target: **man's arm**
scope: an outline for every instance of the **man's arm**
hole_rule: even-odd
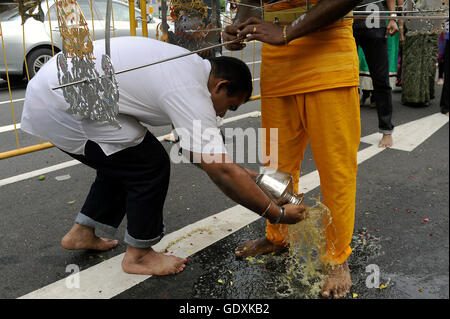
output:
[[[237,26],[228,26],[225,30],[224,41],[233,40],[233,38],[240,37],[246,38],[246,41],[258,40],[264,42],[275,45],[282,45],[294,39],[301,37],[333,23],[343,17],[362,1],[360,0],[321,0],[310,11],[287,26],[284,31],[284,26],[279,26],[273,23],[262,21],[255,17],[250,18],[243,23]]]
[[[225,154],[214,154],[214,161],[205,154],[191,154],[191,162],[194,157],[196,162],[201,161],[196,165],[204,170],[211,179],[221,190],[225,195],[237,203],[247,208],[260,215],[265,212],[264,217],[273,222],[279,218],[281,211],[280,207],[271,201],[267,195],[259,188],[253,179],[254,172],[247,170],[232,162],[230,158]],[[299,205],[288,204],[283,206],[286,211],[281,223],[285,224],[293,224],[303,220],[306,216],[305,206]]]
[[[390,34],[391,36],[393,35],[399,31],[399,28],[396,21],[392,19],[390,19],[387,27],[386,34],[386,39]],[[396,11],[396,6],[397,0],[387,0],[387,7],[389,11]],[[393,16],[393,14],[390,15]]]
[[[235,40],[237,31],[237,26],[243,23],[252,17],[257,18],[262,18],[261,0],[241,0],[237,5],[237,12],[235,17],[234,17],[232,25],[226,27],[223,36],[223,41]],[[246,44],[242,43],[234,43],[226,46],[227,49],[232,50],[240,50],[244,48]],[[227,32],[227,28],[231,32],[229,35]]]

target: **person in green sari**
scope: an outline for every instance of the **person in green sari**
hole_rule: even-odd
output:
[[[406,23],[407,32],[404,35],[405,40],[403,44],[402,69],[402,103],[411,106],[428,106],[435,95],[436,64],[437,60],[439,47],[438,40],[439,35],[442,31],[442,21],[429,21],[411,20]],[[421,10],[433,10],[442,9],[443,2],[448,9],[448,0],[443,1],[439,0],[417,0],[415,4],[415,8]],[[407,10],[412,9],[407,6]]]

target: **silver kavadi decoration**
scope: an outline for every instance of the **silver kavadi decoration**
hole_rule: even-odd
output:
[[[72,0],[57,0],[59,25],[63,39],[63,53],[58,54],[57,59],[58,80],[61,86],[75,81],[85,80],[76,85],[63,88],[63,95],[69,106],[66,112],[95,121],[106,122],[119,128],[121,127],[117,119],[118,112],[119,90],[110,56],[109,43],[110,37],[105,35],[107,52],[102,56],[101,67],[103,71],[103,75],[96,69],[95,60],[93,56],[93,46],[86,20],[76,1]],[[108,0],[106,20],[111,19],[111,0]],[[108,27],[105,32],[110,32]]]
[[[62,88],[65,100],[69,103],[68,113],[80,115],[83,118],[88,118],[95,121],[105,121],[120,128],[120,126],[117,120],[119,93],[118,85],[114,75],[114,70],[110,58],[106,55],[102,55],[102,68],[105,76],[100,77],[100,73],[96,70],[94,61],[87,59],[75,57],[70,60],[72,66],[69,71],[69,63],[67,58],[62,54],[58,54],[57,59],[58,77],[60,85],[83,79],[92,79],[73,86]]]

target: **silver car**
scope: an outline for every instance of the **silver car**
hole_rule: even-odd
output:
[[[42,1],[41,6],[45,16],[45,21],[41,22],[31,18],[27,19],[24,26],[25,32],[25,51],[27,64],[30,78],[32,78],[38,71],[53,55],[52,48],[51,31],[53,38],[53,46],[55,53],[62,51],[62,42],[58,28],[56,7],[53,1],[49,1],[50,9],[48,12],[47,8],[46,1]],[[23,36],[21,18],[16,6],[0,15],[2,29],[8,70],[10,81],[19,81],[26,77],[26,72],[24,54]],[[105,32],[106,0],[98,0],[92,1],[93,4],[91,12],[91,0],[78,0],[78,3],[86,18],[92,39],[104,39]],[[127,4],[119,1],[113,0],[113,12],[114,30],[111,22],[111,36],[130,36],[129,8]],[[156,28],[161,20],[148,14],[147,18],[148,32],[150,38],[156,38]],[[6,80],[6,70],[5,66],[4,55],[0,51],[0,78]],[[142,35],[141,14],[137,8],[135,14],[137,22],[137,36]],[[173,30],[173,26],[169,22],[169,28]]]

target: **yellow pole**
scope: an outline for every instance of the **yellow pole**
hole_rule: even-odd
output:
[[[26,53],[25,40],[25,31],[24,24],[22,24],[23,42],[23,49],[24,61],[26,73],[28,83],[30,81],[30,77],[29,72],[27,61]],[[43,143],[42,138],[40,138],[40,142]],[[50,33],[51,35],[51,32]]]
[[[49,23],[50,32],[51,42],[52,52],[52,56],[54,56],[55,55],[54,46],[52,31],[51,21],[50,10],[48,0],[46,0],[47,8]],[[55,4],[57,7],[56,1]]]
[[[93,0],[90,0],[90,5],[92,21],[92,27],[93,39],[95,42],[95,35],[94,20],[93,4]]]
[[[55,146],[49,142],[45,142],[45,143],[38,144],[26,147],[21,148],[14,150],[0,153],[0,160],[12,157],[29,153],[50,148]]]
[[[142,30],[142,34],[144,37],[148,37],[147,17],[147,1],[145,0],[141,0],[140,2],[141,12]]]
[[[22,28],[23,38],[22,36],[23,44],[23,49],[24,61],[26,73],[28,82],[30,81],[29,71],[27,63],[26,53],[25,42],[25,33],[24,24],[22,24]]]
[[[132,36],[136,36],[136,22],[135,11],[135,7],[134,0],[129,0],[129,9],[130,27],[130,35]]]
[[[3,33],[1,25],[1,19],[0,22],[0,34],[2,42],[3,53],[5,66],[5,70],[7,79],[7,82],[10,100],[11,101],[11,105],[13,120],[15,135],[16,139],[17,147],[20,148],[20,145],[17,130],[15,118],[14,106],[13,106],[11,89],[10,84],[9,73],[8,75],[7,61],[5,47],[4,42]]]

